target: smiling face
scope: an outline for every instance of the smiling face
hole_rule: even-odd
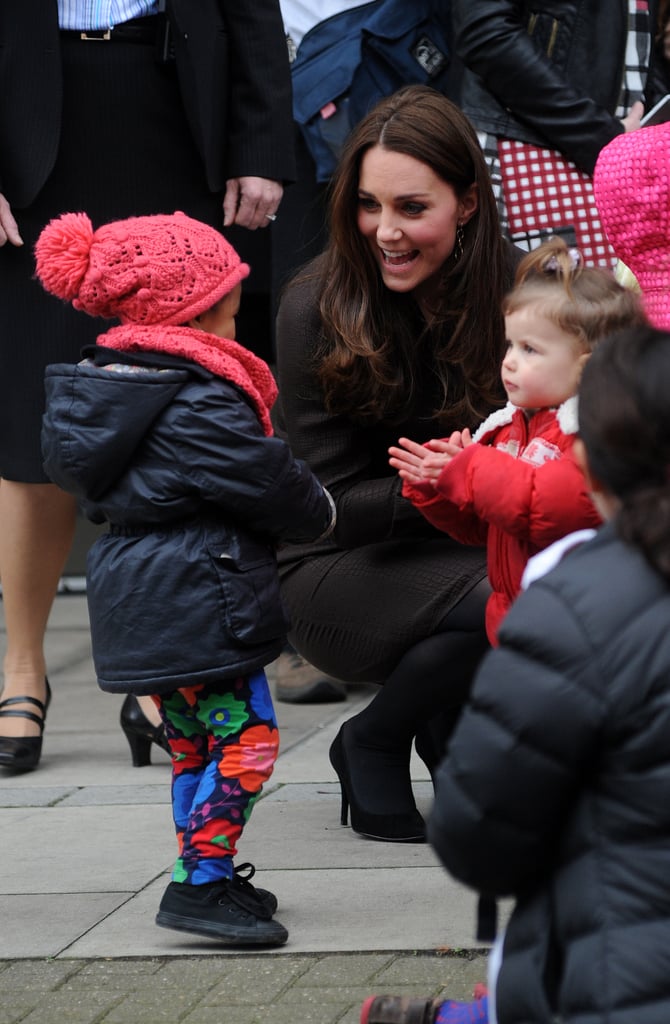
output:
[[[531,305],[526,305],[505,316],[506,340],[506,353],[502,363],[502,381],[509,400],[516,406],[529,410],[557,407],[570,397],[576,395],[583,367],[590,353],[585,351],[575,337],[563,330]]]
[[[473,184],[462,199],[458,198],[454,189],[434,172],[430,166],[412,157],[376,145],[366,151],[361,161],[359,177],[357,222],[359,230],[368,243],[379,267],[385,286],[395,292],[413,292],[418,301],[429,300],[436,289],[442,267],[453,251],[458,225],[467,223],[477,209],[477,187]]]

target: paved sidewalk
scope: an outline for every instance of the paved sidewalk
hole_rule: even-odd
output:
[[[277,703],[283,747],[275,772],[253,813],[240,844],[239,861],[251,860],[257,867],[256,882],[278,894],[278,918],[290,931],[289,943],[273,951],[245,952],[154,926],[154,916],[176,853],[169,806],[169,763],[163,752],[154,749],[152,766],[133,769],[127,744],[117,722],[121,699],[99,692],[93,676],[85,597],[71,594],[56,598],[46,641],[53,694],[40,769],[17,777],[0,772],[0,833],[2,837],[2,876],[0,883],[0,1024],[108,1024],[217,1021],[231,1005],[237,1024],[294,1021],[355,1024],[362,999],[375,990],[468,998],[474,983],[485,978],[485,949],[474,943],[475,898],[446,875],[429,846],[367,842],[339,824],[340,790],[326,752],[340,724],[371,698],[373,687],[351,687],[346,704],[293,706]],[[418,807],[428,812],[433,790],[423,764],[412,764]]]

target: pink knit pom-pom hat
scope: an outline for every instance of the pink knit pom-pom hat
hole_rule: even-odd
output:
[[[44,228],[35,245],[36,273],[45,289],[58,297],[71,301],[74,307],[91,315],[119,319],[123,323],[181,325],[213,306],[249,274],[249,267],[221,234],[208,225],[177,212],[171,215],[140,216],[107,224],[94,231],[89,217],[83,213],[67,213],[52,221]]]
[[[621,133],[600,151],[594,172],[593,189],[598,211],[609,241],[617,256],[633,273],[639,284],[647,317],[656,328],[670,330],[670,122]]]

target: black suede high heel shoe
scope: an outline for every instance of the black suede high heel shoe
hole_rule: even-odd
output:
[[[171,753],[163,724],[153,725],[145,715],[136,697],[128,693],[123,703],[120,714],[120,723],[130,747],[133,767],[139,767],[151,765],[151,746],[153,742],[169,754]]]
[[[393,763],[393,757],[385,757],[385,752],[359,746],[358,753],[363,754],[366,760],[379,760],[379,784],[386,796],[394,791],[398,799],[399,808],[397,812],[375,812],[374,778],[368,770],[359,774],[367,781],[367,792],[363,792],[363,786],[359,786],[360,791],[357,795],[352,784],[351,771],[351,758],[356,756],[356,742],[346,734],[348,722],[342,726],[330,748],[329,755],[331,764],[338,776],[341,789],[341,824],[346,826],[350,810],[352,830],[370,839],[393,842],[426,842],[425,822],[415,806],[411,790],[408,765],[403,763]]]
[[[16,696],[0,701],[0,717],[20,717],[31,721],[40,727],[39,736],[13,737],[0,737],[0,767],[16,772],[23,772],[35,769],[40,761],[47,710],[51,700],[51,691],[48,679],[45,676],[46,697],[44,702],[29,696]],[[29,704],[40,710],[40,716],[29,710],[14,708],[19,704]]]

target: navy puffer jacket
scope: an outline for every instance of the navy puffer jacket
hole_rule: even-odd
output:
[[[567,554],[555,569],[532,584],[513,606],[500,630],[500,648],[487,656],[478,673],[469,705],[464,711],[439,770],[429,836],[444,864],[459,880],[488,895],[517,897],[506,935],[496,1003],[499,1024],[548,1024],[556,1018],[570,1024],[666,1024],[670,1019],[670,607],[670,588],[637,551],[619,540],[611,523],[589,542]]]
[[[87,589],[95,667],[101,689],[114,692],[157,693],[245,674],[270,663],[281,651],[287,624],[278,586],[276,547],[281,541],[311,541],[328,529],[332,517],[330,498],[304,462],[294,459],[284,441],[265,434],[254,406],[239,387],[186,359],[166,355],[124,354],[98,348],[95,362],[51,365],[46,372],[47,407],[42,434],[45,469],[55,483],[77,496],[90,520],[110,523],[110,530],[95,542],[87,558]]]

